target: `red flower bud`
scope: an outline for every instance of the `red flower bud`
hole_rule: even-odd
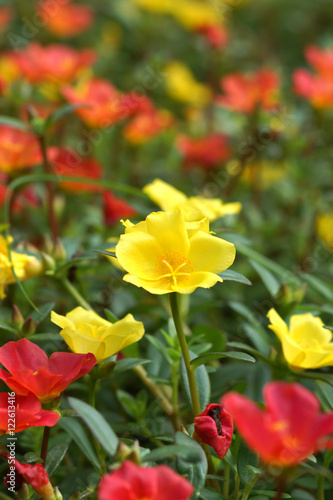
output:
[[[233,432],[233,424],[231,415],[221,406],[218,404],[208,404],[203,412],[199,416],[194,419],[194,424],[195,432],[203,442],[213,447],[219,457],[222,458],[226,455],[231,443]]]

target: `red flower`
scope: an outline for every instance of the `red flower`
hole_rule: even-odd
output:
[[[223,48],[228,44],[229,40],[229,34],[223,26],[219,25],[203,25],[195,30],[205,36],[210,45],[214,48]]]
[[[217,102],[222,106],[237,112],[252,113],[259,105],[264,109],[269,110],[277,106],[278,102],[277,96],[280,81],[279,76],[273,71],[268,69],[264,69],[252,74],[233,73],[226,76],[221,80],[221,84],[224,95],[217,98]]]
[[[74,80],[85,69],[91,66],[95,60],[95,55],[92,50],[76,51],[69,47],[61,45],[52,45],[44,47],[36,43],[31,43],[26,47],[17,53],[12,53],[11,56],[16,63],[23,76],[31,83],[39,83],[47,81],[57,83],[65,83]]]
[[[318,74],[313,74],[306,70],[300,69],[295,71],[293,77],[295,93],[309,100],[314,107],[319,108],[333,107],[333,49],[324,50],[322,51],[315,46],[311,46],[306,49],[305,54],[308,61],[316,70]]]
[[[223,458],[226,454],[231,444],[233,432],[233,424],[231,415],[219,404],[208,404],[203,412],[194,419],[194,426],[195,432],[203,442],[213,447],[219,457]]]
[[[76,380],[90,371],[96,365],[96,357],[92,354],[81,354],[57,352],[52,354],[49,360],[43,350],[35,344],[24,338],[20,340],[8,342],[0,348],[0,362],[8,371],[0,369],[0,378],[14,391],[20,395],[27,395],[30,391],[34,394],[43,402],[45,402],[59,397],[69,384]]]
[[[323,448],[333,448],[333,441],[328,435],[333,432],[333,412],[327,413],[320,413],[319,401],[309,390],[298,384],[290,384],[283,382],[271,382],[264,387],[264,398],[266,405],[264,410],[259,409],[256,404],[240,394],[231,392],[227,394],[221,399],[221,403],[232,415],[239,432],[246,442],[260,457],[264,462],[280,466],[293,466],[305,460],[310,455]]]
[[[28,483],[38,493],[40,497],[46,500],[50,499],[54,499],[54,491],[49,478],[48,474],[42,464],[38,463],[34,465],[32,465],[21,463],[17,460],[15,460],[15,468],[22,477],[24,482]]]
[[[37,397],[33,394],[29,393],[25,396],[15,395],[12,399],[14,403],[9,402],[9,394],[7,393],[0,393],[0,435],[6,434],[14,429],[10,426],[13,422],[9,420],[10,416],[9,413],[13,414],[15,425],[14,433],[18,433],[32,426],[46,426],[50,427],[55,426],[59,419],[59,415],[53,411],[42,410],[41,403]],[[9,412],[11,406],[15,406],[15,411]]]
[[[151,109],[149,111],[140,113],[135,116],[129,124],[125,127],[123,132],[126,139],[135,144],[143,144],[161,133],[172,125],[173,121],[172,114],[165,110]]]
[[[138,466],[126,460],[119,469],[110,474],[103,476],[99,485],[98,494],[99,500],[188,500],[194,491],[194,487],[184,478],[176,473],[167,466],[162,465],[152,468]]]
[[[122,218],[126,219],[137,214],[136,210],[132,207],[124,200],[115,196],[112,192],[108,191],[103,193],[104,205],[104,220],[106,225],[111,226],[118,222]]]
[[[1,7],[0,8],[0,30],[2,31],[6,29],[13,16],[13,14],[12,9],[8,6],[3,6]]]
[[[177,142],[177,146],[179,150],[184,157],[184,166],[187,167],[199,166],[208,170],[218,167],[221,163],[230,157],[231,153],[228,143],[228,139],[225,135],[218,133],[213,133],[203,137],[197,138],[193,138],[183,135],[179,136]]]
[[[62,91],[64,96],[71,104],[84,103],[88,107],[81,108],[76,111],[77,115],[92,128],[103,128],[108,127],[131,116],[135,113],[148,109],[152,106],[148,98],[144,96],[138,96],[134,94],[121,94],[111,83],[106,80],[93,78],[88,81],[81,83],[75,87],[65,86]]]
[[[6,125],[0,125],[0,171],[9,173],[16,169],[31,167],[38,164],[42,161],[40,149],[38,142],[35,136],[31,133],[16,129]]]
[[[41,16],[42,14],[45,25],[50,32],[61,37],[75,36],[87,30],[92,23],[94,18],[92,10],[88,6],[75,4],[71,4],[69,0],[62,6],[58,1],[55,5],[54,0],[45,0],[38,3],[37,11]]]
[[[101,179],[103,171],[101,166],[97,161],[92,158],[82,158],[68,148],[62,148],[52,147],[48,149],[48,155],[50,163],[56,174],[60,176],[70,176],[80,178],[96,180]],[[68,181],[64,181],[59,184],[68,191],[81,192],[90,192],[99,191],[102,189],[93,183],[84,183]]]

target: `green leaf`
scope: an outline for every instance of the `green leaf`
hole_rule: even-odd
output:
[[[30,317],[35,321],[41,322],[44,318],[46,318],[53,309],[55,306],[55,302],[52,302],[48,303],[39,307],[39,312],[35,311],[34,310],[31,314],[30,312]]]
[[[211,390],[209,377],[206,369],[204,365],[197,367],[195,374],[199,397],[200,406],[202,411],[204,410],[205,406],[209,403],[210,399],[210,394]],[[185,396],[190,406],[192,407],[190,389],[186,369],[183,357],[180,362],[180,369],[181,381]],[[190,356],[192,360],[197,356],[190,350]]]
[[[149,334],[145,334],[145,339],[147,339],[155,348],[157,350],[160,352],[170,366],[172,365],[172,359],[169,354],[168,354],[166,345],[160,340],[156,337]]]
[[[31,132],[30,128],[23,122],[14,118],[4,116],[0,116],[0,125],[7,125],[11,127],[19,130]]]
[[[203,500],[223,500],[226,498],[221,495],[214,490],[206,488],[204,488],[200,493],[200,498]]]
[[[197,449],[191,446],[177,445],[169,445],[171,446],[166,446],[156,449],[144,456],[143,462],[156,462],[163,461],[169,458],[180,457],[189,462],[200,462],[202,458],[201,452]]]
[[[59,443],[49,450],[47,456],[45,467],[46,471],[47,471],[49,476],[53,476],[52,475],[58,467],[62,461],[68,449],[70,443]]]
[[[241,283],[247,285],[251,286],[252,284],[250,280],[243,275],[234,271],[230,270],[226,270],[218,274],[224,281],[233,281]]]
[[[108,321],[110,321],[112,323],[116,323],[118,320],[117,316],[114,315],[110,310],[105,308],[104,311],[106,317]]]
[[[45,127],[46,129],[50,127],[63,118],[70,114],[74,113],[77,109],[83,108],[87,108],[91,107],[87,104],[83,103],[79,103],[75,104],[69,104],[65,105],[58,109],[48,117],[45,123]]]
[[[63,340],[59,333],[36,333],[29,336],[29,340],[38,342],[41,341],[52,341],[59,342],[63,341]]]
[[[250,483],[253,476],[253,473],[248,469],[248,465],[253,465],[251,466],[257,467],[258,463],[258,459],[257,455],[252,452],[243,442],[241,442],[238,453],[237,458],[237,471],[242,483],[246,484]]]
[[[68,433],[73,439],[77,445],[86,457],[97,470],[99,470],[100,466],[99,462],[86,433],[84,428],[76,418],[61,418],[58,425]]]
[[[185,459],[178,457],[177,462],[177,468],[180,473],[188,475],[188,478],[195,488],[197,492],[201,491],[205,484],[208,467],[207,459],[205,454],[201,446],[193,439],[189,436],[183,432],[178,431],[175,435],[175,443],[184,447],[192,447],[201,457],[200,462],[192,463]]]
[[[111,252],[106,250],[99,250],[95,249],[94,251],[105,256],[107,256],[116,257],[116,256],[115,252]]]
[[[243,361],[252,362],[252,363],[256,362],[255,358],[246,353],[234,351],[230,351],[228,352],[213,352],[204,354],[195,358],[191,360],[191,365],[196,368],[203,364],[207,362],[222,358],[228,358],[235,359]]]
[[[262,360],[266,363],[270,365],[275,365],[275,363],[267,357],[260,353],[259,351],[252,347],[240,342],[228,342],[227,345],[229,347],[244,350],[248,352],[254,356],[254,357]]]
[[[124,372],[132,369],[140,365],[146,364],[151,362],[151,360],[142,359],[138,358],[125,358],[127,359],[123,359],[116,362],[116,365],[113,371],[113,374],[116,374]]]
[[[257,262],[253,261],[254,260],[249,260],[249,262],[258,274],[269,292],[273,297],[275,297],[279,291],[280,287],[280,283],[274,275],[268,270]]]
[[[10,332],[15,334],[16,332],[16,331],[13,327],[2,321],[0,321],[0,330],[2,329]]]
[[[102,415],[98,411],[88,404],[75,398],[70,397],[68,400],[69,405],[75,410],[85,423],[105,451],[111,456],[115,454],[118,446],[119,440],[115,433]]]
[[[333,390],[332,386],[327,383],[323,381],[317,380],[316,383],[319,388],[321,393],[322,393],[331,409],[333,408]]]
[[[332,288],[320,279],[317,277],[303,272],[302,274],[302,278],[310,285],[311,285],[313,289],[317,291],[322,297],[330,302],[333,302],[333,292]]]

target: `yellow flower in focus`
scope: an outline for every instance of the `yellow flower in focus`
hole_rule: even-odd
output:
[[[176,210],[172,212],[154,212],[147,216],[146,220],[134,226],[127,227],[116,248],[116,255],[120,263],[127,272],[123,279],[154,294],[164,294],[174,292],[189,294],[199,287],[208,288],[224,280],[217,274],[230,267],[235,257],[235,245],[208,233],[206,220],[186,224],[184,216],[181,210]]]
[[[309,313],[291,316],[289,328],[276,311],[272,308],[267,315],[271,323],[268,327],[277,335],[281,342],[284,356],[290,366],[303,369],[313,369],[325,366],[333,366],[333,351],[332,334],[328,329],[324,328],[324,325],[320,318],[316,317]]]
[[[102,361],[117,353],[126,347],[140,340],[144,334],[144,327],[142,323],[135,320],[131,314],[129,314],[119,321],[112,323],[102,318],[94,312],[86,310],[80,306],[63,316],[51,311],[51,321],[62,328],[60,334],[73,353],[93,353],[98,362]]]
[[[12,241],[12,237],[3,238],[0,234],[0,299],[6,298],[5,289],[6,285],[11,284],[16,282],[12,269],[13,269],[19,281],[23,281],[35,276],[37,276],[41,274],[43,270],[43,265],[36,257],[21,253],[11,251],[11,256],[12,262],[10,262],[8,255],[8,247]]]
[[[318,215],[316,222],[317,232],[318,235],[325,244],[333,250],[333,212],[330,213]]]
[[[168,94],[175,100],[189,104],[200,106],[204,105],[211,101],[212,97],[212,90],[206,85],[196,81],[192,73],[188,67],[179,61],[173,61],[165,69],[165,82]]]
[[[142,190],[164,211],[171,211],[178,208],[181,209],[187,222],[192,222],[207,218],[210,222],[226,215],[239,213],[242,207],[241,203],[233,203],[223,204],[222,200],[217,198],[206,198],[198,196],[189,198],[183,193],[167,183],[159,179],[155,179],[152,183],[145,186]]]

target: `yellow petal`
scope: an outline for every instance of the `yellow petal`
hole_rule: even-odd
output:
[[[82,354],[90,353],[94,354],[97,360],[100,361],[109,357],[105,355],[106,345],[104,341],[97,339],[92,338],[78,332],[69,327],[65,327],[60,333],[61,336],[64,340],[72,352]]]
[[[193,268],[194,272],[200,271],[214,273],[219,273],[231,266],[234,261],[236,252],[235,247],[233,244],[224,240],[201,231],[194,233],[190,240],[191,249],[188,258]]]
[[[218,282],[222,282],[223,281],[221,277],[211,272],[194,272],[187,281],[181,282],[178,287],[176,291],[182,294],[188,294],[193,293],[195,289],[199,287],[202,288],[210,288]]]
[[[177,252],[182,256],[187,257],[190,247],[185,224],[184,216],[180,210],[178,210],[171,212],[158,212],[152,213],[146,218],[148,232],[156,239],[163,250],[163,254],[170,252]]]
[[[178,208],[181,204],[185,203],[187,199],[186,195],[169,184],[159,179],[155,179],[153,182],[145,186],[142,190],[164,211],[171,211],[176,208]]]
[[[271,324],[267,326],[277,335],[281,342],[287,337],[289,337],[289,333],[288,328],[286,324],[282,319],[275,309],[271,308],[267,314],[267,316],[269,319],[271,323]]]

